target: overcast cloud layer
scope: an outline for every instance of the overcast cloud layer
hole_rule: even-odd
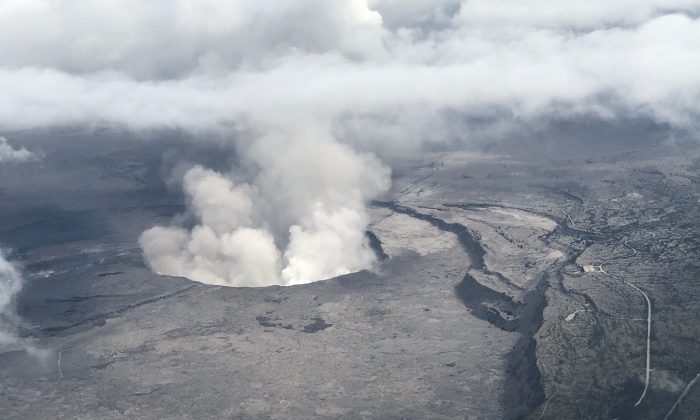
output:
[[[443,117],[447,111],[463,120],[488,118],[514,124],[593,115],[598,118],[640,117],[682,128],[695,128],[700,112],[700,0],[592,0],[588,1],[518,0],[287,0],[269,3],[255,0],[103,0],[0,0],[0,129],[7,130],[70,124],[108,124],[137,130],[176,126],[196,133],[237,131],[237,147],[248,169],[219,174],[198,166],[187,172],[183,184],[196,228],[158,227],[146,232],[141,240],[147,260],[157,272],[186,276],[203,282],[232,285],[297,284],[370,267],[374,258],[363,235],[368,222],[365,204],[388,189],[389,170],[378,161],[389,149],[418,150],[422,144],[449,141],[453,133]]]

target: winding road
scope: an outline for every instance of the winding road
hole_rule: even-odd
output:
[[[569,213],[562,209],[562,211],[566,216],[570,222],[572,227],[577,228],[576,224],[575,223],[569,214]]]
[[[624,258],[629,258],[634,256],[637,254],[637,250],[630,245],[629,246],[630,240],[627,240],[623,242],[623,246],[624,245],[632,251],[632,253],[628,255],[621,257]]]
[[[645,381],[644,389],[641,395],[634,405],[635,407],[640,405],[645,397],[648,390],[650,379],[650,373],[651,369],[650,365],[651,343],[651,317],[652,311],[651,306],[651,302],[647,294],[641,289],[635,285],[625,280],[608,273],[602,266],[613,258],[602,261],[602,263],[597,266],[598,268],[597,272],[603,273],[613,279],[624,283],[633,288],[642,294],[646,302],[647,310],[647,315],[646,319],[647,323],[646,350]],[[634,256],[637,254],[637,250],[630,245],[630,240],[624,240],[623,245],[631,250],[631,253],[619,258],[629,258]],[[579,310],[568,315],[564,320],[569,321],[574,320],[576,313],[586,311],[584,310]]]
[[[580,309],[571,313],[565,317],[565,321],[570,321],[574,320],[575,316],[579,313],[584,312],[588,312],[588,310],[586,309]]]
[[[647,304],[647,327],[646,350],[645,386],[643,392],[637,401],[633,406],[638,406],[642,401],[646,395],[648,389],[650,378],[650,347],[651,325],[651,303],[647,294],[641,289],[635,285],[627,281],[614,276],[605,271],[601,265],[598,266],[600,272],[616,280],[621,281],[638,291],[644,296]],[[633,250],[635,255],[637,251],[630,247]]]
[[[558,388],[555,383],[554,387],[555,387],[554,391],[550,397],[546,400],[541,414],[540,419],[543,419],[545,415],[549,402],[555,397],[558,391]]]

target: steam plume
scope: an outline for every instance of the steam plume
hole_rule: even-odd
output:
[[[0,136],[0,163],[5,162],[23,162],[38,159],[37,155],[23,147],[18,149],[13,148],[7,141],[5,137]]]
[[[15,334],[16,317],[14,309],[14,299],[20,291],[22,287],[22,278],[16,267],[7,260],[2,250],[0,250],[0,349],[6,348],[14,344],[18,343],[19,340]]]
[[[187,216],[192,225],[154,227],[140,238],[147,262],[154,270],[210,283],[253,286],[302,283],[368,267],[374,259],[363,236],[367,224],[366,203],[387,189],[389,172],[375,157],[419,153],[425,145],[474,142],[473,120],[497,133],[511,133],[505,128],[543,124],[556,119],[593,118],[614,121],[636,118],[683,130],[697,129],[700,115],[700,21],[698,0],[561,0],[495,1],[483,0],[288,0],[272,3],[256,0],[168,0],[107,2],[95,0],[0,0],[0,104],[0,130],[58,126],[108,124],[139,130],[177,127],[197,134],[214,132],[234,138],[244,166],[224,173],[193,166],[182,184],[190,205]],[[2,140],[0,154],[25,159],[26,151],[11,148]]]
[[[183,276],[206,283],[234,286],[264,286],[273,284],[294,285],[341,275],[370,267],[375,258],[365,236],[365,230],[369,222],[364,205],[388,188],[389,172],[373,155],[359,153],[340,143],[318,128],[296,129],[293,135],[270,133],[258,139],[244,153],[259,169],[249,183],[235,183],[233,174],[222,174],[195,165],[184,175],[184,190],[188,198],[191,214],[196,219],[197,225],[189,231],[179,227],[156,227],[144,232],[140,240],[147,260],[153,269],[164,274]]]

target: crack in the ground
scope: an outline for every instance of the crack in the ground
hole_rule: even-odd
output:
[[[496,291],[480,283],[468,272],[463,279],[455,288],[456,294],[473,315],[505,331],[521,333],[520,338],[507,357],[506,371],[508,378],[505,386],[507,398],[503,402],[507,418],[520,418],[527,415],[546,400],[536,357],[536,342],[533,335],[541,328],[543,321],[543,312],[546,305],[545,292],[549,284],[550,271],[545,271],[539,275],[535,282],[535,288],[525,294],[521,301],[517,301],[504,293]],[[439,229],[456,235],[461,246],[470,257],[473,269],[480,270],[489,275],[497,275],[487,268],[484,259],[486,251],[473,233],[464,225],[457,223],[450,223],[432,215],[419,212],[412,208],[393,202],[374,202],[375,205],[428,222]],[[506,319],[496,308],[514,315],[513,319]]]
[[[40,329],[41,332],[47,335],[56,335],[67,330],[86,325],[96,325],[101,326],[105,324],[108,319],[113,318],[121,314],[144,305],[153,303],[170,298],[187,291],[198,286],[196,285],[191,285],[170,293],[153,297],[148,299],[130,304],[112,311],[95,315],[65,326],[49,327]]]

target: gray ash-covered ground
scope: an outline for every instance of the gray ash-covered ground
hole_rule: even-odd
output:
[[[223,168],[233,162],[217,161],[219,142],[195,147],[185,140],[108,139],[115,134],[65,132],[51,142],[41,135],[26,135],[23,144],[46,149],[46,160],[0,168],[0,244],[14,248],[9,257],[22,263],[27,283],[18,303],[22,335],[50,353],[43,363],[19,350],[0,354],[0,418],[495,418],[612,418],[656,419],[665,417],[700,369],[700,289],[698,264],[700,177],[700,150],[663,143],[577,150],[544,147],[531,156],[496,146],[479,150],[430,154],[396,172],[391,194],[372,205],[371,236],[387,257],[375,269],[303,286],[252,289],[208,286],[153,274],[144,265],[136,240],[144,228],[169,221],[182,210],[182,197],[169,191],[163,180],[179,154]],[[700,386],[690,387],[669,418],[692,419],[700,410]],[[647,311],[645,298],[630,283],[645,292],[651,300],[650,379],[648,390],[636,408],[645,386]]]

